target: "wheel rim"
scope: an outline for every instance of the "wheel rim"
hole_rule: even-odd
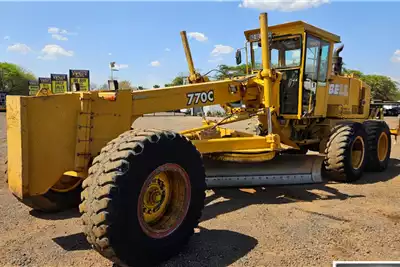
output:
[[[183,168],[176,164],[164,164],[152,172],[147,178],[140,192],[138,204],[138,215],[139,223],[143,231],[149,236],[153,238],[163,238],[169,235],[177,229],[181,224],[186,216],[189,206],[191,195],[189,176]]]
[[[82,180],[80,177],[76,177],[65,175],[63,175],[57,182],[56,184],[51,187],[51,191],[52,190],[56,192],[63,193],[68,192],[73,190],[80,185],[80,184]]]
[[[354,141],[352,145],[351,151],[351,155],[352,167],[355,169],[359,169],[362,165],[364,158],[364,142],[362,138],[363,137],[357,136]]]
[[[386,133],[384,132],[382,132],[378,140],[378,145],[377,149],[378,153],[378,157],[379,161],[384,161],[386,158],[388,150],[388,137]]]

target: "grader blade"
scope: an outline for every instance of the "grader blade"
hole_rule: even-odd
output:
[[[253,186],[276,185],[285,185],[302,184],[321,183],[323,180],[321,172],[323,157],[316,155],[283,155],[266,162],[258,163],[237,163],[209,160],[204,161],[206,172],[206,183],[209,188],[224,187],[244,187]]]

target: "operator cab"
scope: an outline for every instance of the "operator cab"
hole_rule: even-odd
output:
[[[318,106],[322,107],[324,103],[317,105],[316,99],[325,99],[325,97],[317,97],[318,94],[324,95],[328,89],[328,75],[331,70],[332,60],[332,53],[334,44],[340,42],[340,37],[300,21],[272,26],[269,27],[270,63],[272,68],[282,73],[282,78],[280,86],[279,113],[288,117],[300,117],[304,115],[317,116],[323,113],[323,110],[319,110]],[[246,41],[246,52],[250,62],[246,62],[251,73],[259,72],[262,68],[262,53],[260,29],[245,31]],[[241,64],[241,56],[238,51],[236,55],[236,63]]]

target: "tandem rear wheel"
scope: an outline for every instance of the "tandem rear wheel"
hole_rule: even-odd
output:
[[[89,171],[89,176],[83,183],[82,202],[80,208],[84,225],[84,232],[88,241],[100,254],[121,266],[141,266],[149,264],[156,264],[178,254],[183,246],[188,242],[198,224],[204,205],[206,184],[205,179],[205,171],[201,155],[190,141],[183,136],[172,132],[152,130],[140,131],[133,130],[124,133],[117,138],[109,142],[101,151],[100,155],[95,158]]]
[[[359,180],[365,171],[383,171],[387,168],[391,150],[391,140],[389,128],[384,121],[377,121],[371,120],[363,123],[353,122],[344,122],[337,125],[332,129],[325,149],[324,172],[333,180],[345,182],[353,182]]]

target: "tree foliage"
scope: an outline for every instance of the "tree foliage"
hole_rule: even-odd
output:
[[[184,83],[184,78],[186,77],[181,74],[180,74],[172,80],[171,83],[165,84],[165,87],[176,86],[185,84]]]
[[[0,65],[0,91],[4,91],[11,95],[29,95],[29,91],[28,82],[30,80],[37,80],[37,78],[30,72],[15,64],[3,62]]]
[[[217,66],[217,72],[214,78],[218,80],[228,78],[234,76],[241,76],[246,75],[246,65],[244,64],[236,66],[230,66],[223,64]]]
[[[154,85],[153,84],[153,88],[160,88],[160,85],[156,85],[158,84]]]
[[[389,77],[382,75],[367,75],[357,70],[353,70],[344,68],[343,70],[344,74],[354,74],[371,87],[371,94],[373,99],[377,99],[385,101],[397,100],[399,97],[399,92],[398,87],[400,84]]]
[[[102,84],[99,88],[99,90],[108,90],[108,85],[109,84],[106,83]]]
[[[119,90],[131,90],[133,88],[130,81],[126,80],[123,80],[117,84],[119,84]]]

